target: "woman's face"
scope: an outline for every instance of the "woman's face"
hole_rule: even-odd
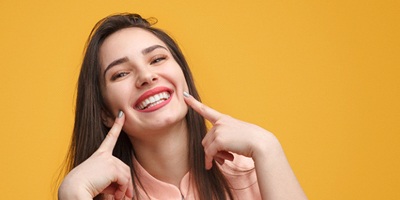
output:
[[[188,91],[188,87],[181,69],[164,43],[150,32],[140,28],[125,28],[114,33],[106,38],[100,49],[100,54],[102,89],[103,97],[109,110],[115,116],[118,111],[122,110],[126,117],[124,126],[124,130],[129,136],[140,137],[141,133],[145,133],[166,129],[183,121],[188,109],[183,97],[183,91]],[[108,117],[108,126],[112,125],[113,117]]]

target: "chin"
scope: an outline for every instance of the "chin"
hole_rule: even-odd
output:
[[[182,126],[183,124],[186,125],[186,119],[185,117],[186,113],[172,114],[173,113],[169,114],[171,115],[165,116],[161,119],[154,121],[151,124],[150,129],[155,131],[156,130],[167,130],[171,128]]]

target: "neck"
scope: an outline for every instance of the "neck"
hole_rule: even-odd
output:
[[[188,133],[185,119],[183,121],[157,133],[151,133],[151,138],[147,138],[146,140],[131,139],[136,158],[143,168],[153,176],[159,180],[172,184],[178,187],[182,178],[189,171],[188,158]]]

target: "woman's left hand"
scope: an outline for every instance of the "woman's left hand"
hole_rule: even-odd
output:
[[[186,103],[206,119],[211,122],[213,126],[206,135],[203,140],[202,143],[205,153],[205,165],[206,169],[211,169],[213,160],[214,159],[221,164],[226,160],[232,160],[233,156],[230,152],[253,158],[254,161],[257,155],[265,156],[266,147],[272,142],[274,143],[278,142],[279,143],[273,134],[258,126],[238,120],[227,115],[221,113],[203,104],[190,95],[185,94],[185,99]]]
[[[226,160],[232,160],[234,156],[230,153],[234,153],[249,157],[254,160],[258,183],[260,190],[262,199],[282,199],[305,200],[307,199],[289,164],[283,151],[282,147],[277,139],[273,134],[258,126],[238,120],[214,110],[198,101],[186,93],[184,93],[186,103],[206,119],[210,121],[213,125],[202,141],[205,153],[205,165],[206,169],[211,169],[213,159],[222,164]]]

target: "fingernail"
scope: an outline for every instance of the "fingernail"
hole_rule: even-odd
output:
[[[189,97],[191,95],[185,91],[184,90],[183,94],[185,97]]]
[[[120,110],[118,113],[118,118],[121,118],[123,115],[124,114],[123,111]]]

